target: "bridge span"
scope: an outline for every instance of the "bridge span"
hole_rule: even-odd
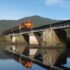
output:
[[[13,28],[6,30],[1,34],[5,35],[12,35],[25,34],[32,32],[38,32],[42,31],[46,29],[50,29],[49,28],[56,30],[54,29],[63,29],[70,28],[70,20],[65,20],[67,21],[62,21],[50,24],[45,25],[38,27],[37,27],[30,29],[26,29],[16,28],[16,26]]]

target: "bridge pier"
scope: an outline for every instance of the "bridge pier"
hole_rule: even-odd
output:
[[[63,47],[67,44],[65,44],[67,39],[66,34],[67,33],[63,30],[57,29],[58,30],[48,29],[46,30],[44,30],[42,34],[42,46],[49,47],[58,47],[56,46],[61,47]]]
[[[16,35],[12,35],[14,36],[11,36],[11,40],[12,44],[15,44],[17,42],[17,38]]]
[[[34,56],[35,55],[37,51],[40,46],[40,41],[41,43],[40,36],[38,33],[30,33],[29,36],[29,44],[30,48],[29,51],[31,52],[29,52],[31,56]]]
[[[53,53],[52,48],[57,48],[55,49],[59,48],[63,48],[66,47],[66,40],[67,40],[66,36],[66,32],[63,30],[57,30],[59,29],[55,30],[51,29],[46,29],[48,30],[44,30],[42,34],[42,47],[44,48],[46,48],[42,50],[43,60],[44,64],[49,65],[54,65],[58,58],[59,55],[60,57],[60,54],[58,54],[58,51],[54,51]],[[49,52],[50,53],[46,53],[48,52],[47,47],[48,48],[52,49],[49,51]],[[54,55],[55,53],[55,57]],[[56,57],[57,57],[57,58],[56,59]],[[53,61],[53,62],[52,63],[52,61]]]
[[[12,36],[8,35],[5,37],[7,42],[10,44],[15,44],[17,41],[17,35],[10,35]]]
[[[21,34],[23,35],[8,35],[6,36],[6,40],[8,43],[12,43],[13,42],[19,44],[21,44],[28,45],[28,41],[27,38],[29,38],[29,35],[28,34]],[[26,36],[28,35],[28,37]]]

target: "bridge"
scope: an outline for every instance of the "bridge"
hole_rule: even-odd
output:
[[[58,54],[54,56],[56,59],[55,58],[56,61],[53,60],[55,59],[50,59],[49,60],[49,61],[45,61],[48,60],[48,58],[45,56],[51,57],[47,54],[46,50],[47,52],[46,48],[45,50],[39,49],[42,48],[55,47],[55,48],[59,47],[63,47],[61,48],[66,47],[66,42],[67,40],[66,31],[63,29],[70,28],[70,20],[65,20],[67,21],[62,21],[51,24],[49,24],[39,27],[28,29],[22,29],[14,27],[3,32],[2,35],[5,35],[7,40],[11,41],[13,44],[17,42],[21,42],[21,40],[25,47],[26,45],[28,49],[30,46],[32,48],[36,47],[35,51],[32,53],[32,52],[30,49],[28,55],[35,57],[39,55],[40,53],[42,55],[43,61],[44,64],[49,65],[54,65],[56,62],[58,58],[56,57],[59,57],[59,54]],[[50,61],[53,61],[51,64],[50,63]]]
[[[23,34],[28,33],[32,31],[33,32],[37,32],[42,31],[49,28],[54,29],[62,29],[69,28],[70,26],[70,20],[65,20],[67,21],[60,21],[55,23],[49,24],[42,26],[34,28],[30,29],[32,30],[26,29],[20,30],[22,29],[18,28],[14,27],[10,29],[3,31],[5,32],[1,33],[6,35],[7,34],[12,35],[12,34],[16,35],[19,34]]]

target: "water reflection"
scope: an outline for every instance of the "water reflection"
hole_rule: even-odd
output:
[[[69,47],[68,49],[67,48],[46,48],[46,49],[44,49],[42,48],[42,49],[38,49],[38,51],[39,51],[44,54],[43,57],[44,60],[42,61],[48,65],[51,65],[51,64],[53,65],[62,68],[64,70],[66,66],[66,70],[67,68],[70,68],[70,54],[69,54],[70,52],[69,51],[70,51]],[[40,70],[47,70],[44,68],[40,66],[38,66],[38,65],[33,63],[31,68],[26,68],[22,62],[16,59],[15,60],[11,59],[10,60],[0,60],[0,65],[1,65],[0,68],[2,68],[3,66],[6,66],[4,67],[5,68],[5,70],[27,70],[28,69],[28,70],[39,70],[40,69]],[[24,50],[25,50],[25,47],[21,45],[18,45],[17,46],[16,45],[14,47],[16,47],[16,53],[20,53],[21,54],[22,53],[22,55]],[[4,47],[4,49],[10,50],[10,47],[12,47],[12,45],[8,45],[8,46]],[[4,70],[4,69],[0,69],[0,70]],[[0,58],[3,58],[0,56]],[[8,69],[6,69],[7,67]],[[4,53],[3,53],[4,56]],[[0,52],[2,54],[2,53]],[[5,64],[7,64],[5,65]],[[46,50],[46,51],[45,50]],[[34,52],[34,51],[33,51]],[[41,54],[42,55],[42,54]],[[5,55],[6,56],[6,55]],[[15,60],[16,60],[16,61]],[[1,66],[2,66],[2,67]],[[9,67],[9,68],[8,68]]]
[[[1,48],[1,50],[0,50],[0,70],[39,70],[40,69],[40,70],[46,70],[46,69],[38,65],[33,63],[33,64],[31,68],[27,68],[21,62],[13,59],[13,58],[11,58],[11,56],[8,56],[2,49],[4,49],[5,50],[6,49],[6,50],[10,50],[11,45],[4,47],[4,48]],[[21,50],[20,50],[23,46],[20,46],[20,48],[18,46],[16,51],[17,51],[17,53],[21,53]],[[18,50],[19,49],[19,50]]]
[[[23,53],[23,52],[25,48],[25,46],[21,45],[5,45],[7,46],[3,45],[5,46],[1,49],[7,50],[11,50],[16,52],[17,53],[21,53],[19,54]]]
[[[70,68],[70,58],[67,58],[67,60],[66,64],[62,65],[62,66]]]
[[[70,68],[70,48],[67,48],[67,55],[66,62],[63,66],[63,63],[62,66],[69,68]]]
[[[12,59],[11,60],[10,59],[6,60],[0,60],[0,70],[40,70],[38,69],[43,70],[47,70],[35,64],[33,64],[32,68],[26,69],[28,68],[26,68],[21,64]]]

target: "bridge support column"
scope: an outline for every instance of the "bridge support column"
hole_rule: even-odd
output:
[[[30,49],[29,52],[31,56],[34,56],[36,53],[39,47],[39,44],[38,35],[34,34],[35,33],[30,33],[29,36],[29,45]]]
[[[66,47],[66,40],[67,40],[66,36],[66,32],[63,30],[59,30],[47,29],[48,30],[44,30],[42,34],[42,47],[46,49],[44,49],[42,50],[43,60],[44,64],[49,65],[54,65],[56,61],[58,58],[56,58],[56,57],[60,55],[59,53],[58,55],[58,52],[56,56],[52,55],[55,53],[53,51],[52,53],[50,49],[49,54],[47,54],[48,50],[47,52],[47,48],[54,48],[52,47],[58,48],[62,48]],[[56,52],[57,52],[56,50],[55,54]],[[50,53],[50,57],[49,55]],[[55,60],[54,59],[55,57]],[[52,61],[53,61],[53,62],[52,63]]]
[[[24,35],[23,33],[23,36],[27,43],[28,44],[26,48],[25,49],[24,53],[23,54],[27,52],[30,57],[31,56],[34,56],[37,51],[38,46],[39,48],[39,43],[37,38],[36,38],[35,34],[31,32],[32,33],[27,34],[29,35]],[[27,50],[28,50],[29,51],[27,51]],[[26,53],[26,55],[27,55],[27,54]]]
[[[29,46],[29,36],[30,35],[26,34],[21,35],[23,36],[23,42],[24,46]]]
[[[42,39],[42,46],[49,47],[64,47],[67,39],[66,34],[67,33],[63,30],[57,29],[58,30],[48,29],[44,31],[43,30]]]
[[[6,41],[9,43],[14,42],[14,41],[18,43],[16,44],[24,44],[24,46],[27,46],[29,43],[29,35],[27,34],[23,34],[22,35],[18,35],[14,36],[14,35],[9,36],[11,35],[6,36]],[[28,40],[27,41],[27,39],[28,39]]]
[[[13,36],[12,34],[11,39],[12,44],[15,44],[17,42],[17,38],[14,34]]]

